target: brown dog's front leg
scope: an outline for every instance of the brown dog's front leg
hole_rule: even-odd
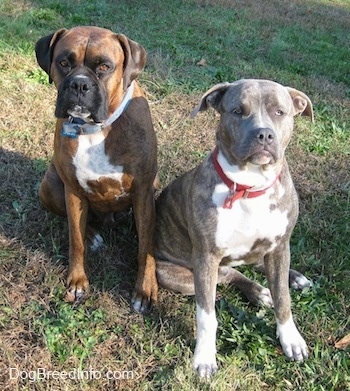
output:
[[[151,303],[157,301],[158,289],[158,284],[156,276],[156,263],[154,257],[153,245],[155,224],[155,206],[152,187],[148,192],[137,192],[137,198],[133,202],[133,207],[135,220],[138,236],[139,247],[138,248],[138,267],[137,278],[132,299],[132,304],[134,309],[139,312],[146,312],[150,307]]]
[[[65,195],[67,214],[69,229],[69,268],[67,282],[68,287],[65,299],[70,302],[83,299],[84,294],[88,291],[89,283],[85,271],[84,263],[85,253],[85,238],[88,209],[88,205],[87,201],[81,198],[66,187],[65,190]]]
[[[274,304],[275,313],[277,324],[277,333],[284,352],[287,357],[292,360],[302,360],[308,356],[308,350],[305,342],[296,327],[292,316],[289,289],[289,276],[290,254],[289,243],[284,243],[277,248],[272,254],[265,256],[264,260],[265,270]]]

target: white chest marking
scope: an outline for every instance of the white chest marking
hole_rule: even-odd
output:
[[[95,134],[81,136],[78,138],[79,142],[77,152],[73,159],[73,163],[76,169],[76,176],[81,187],[87,192],[91,193],[92,191],[88,185],[88,181],[97,181],[102,177],[109,178],[121,183],[121,181],[123,174],[123,166],[119,165],[114,165],[110,163],[108,155],[105,152],[105,139],[103,134],[100,132]]]
[[[276,236],[283,235],[286,231],[288,223],[287,211],[282,212],[278,209],[270,210],[270,206],[271,202],[269,196],[274,192],[273,188],[268,189],[265,194],[255,198],[235,200],[231,209],[223,209],[225,199],[229,193],[227,186],[223,184],[219,184],[215,188],[212,198],[214,203],[217,207],[218,218],[216,234],[216,245],[224,251],[224,256],[229,257],[234,261],[231,266],[238,266],[243,263],[241,258],[250,251],[257,240],[261,240],[268,239],[272,244],[270,250],[274,248]]]
[[[269,250],[273,249],[275,245],[275,237],[285,234],[288,224],[287,211],[282,212],[277,209],[270,210],[271,202],[270,197],[275,191],[275,187],[267,188],[266,193],[255,198],[239,199],[234,202],[231,209],[223,208],[224,202],[229,193],[228,187],[223,183],[216,185],[212,197],[213,202],[217,206],[218,220],[216,232],[216,245],[224,251],[223,257],[230,257],[232,261],[231,266],[238,266],[245,262],[241,258],[249,253],[256,241],[267,239],[272,243]],[[234,165],[230,165],[219,150],[218,157],[218,161],[225,175],[234,182],[254,187],[254,191],[260,188],[266,188],[267,184],[271,184],[276,179],[276,173],[274,169],[266,170],[262,170],[259,166],[251,164],[247,164],[243,169]],[[283,195],[284,189],[279,185],[279,197]]]

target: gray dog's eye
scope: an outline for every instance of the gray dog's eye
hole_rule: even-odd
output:
[[[242,111],[240,107],[237,107],[232,110],[232,111],[234,114],[241,115],[242,113]]]
[[[281,116],[285,113],[281,110],[277,110],[275,113],[276,116]]]

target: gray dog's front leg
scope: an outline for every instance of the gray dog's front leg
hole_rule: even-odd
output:
[[[288,281],[289,277],[290,252],[288,242],[276,249],[273,254],[266,255],[264,260],[265,270],[273,300],[277,325],[277,333],[284,352],[287,357],[292,360],[302,360],[308,356],[307,345],[297,329],[292,316]]]
[[[197,325],[197,338],[194,356],[194,367],[197,371],[200,377],[209,379],[211,375],[217,371],[216,356],[216,337],[217,323],[215,311],[215,302],[216,288],[218,277],[218,268],[214,266],[216,262],[211,262],[207,260],[203,263],[198,262],[194,270],[194,275],[197,312],[196,311]]]

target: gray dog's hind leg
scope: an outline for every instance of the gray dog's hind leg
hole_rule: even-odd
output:
[[[301,290],[305,288],[311,287],[313,285],[311,280],[307,279],[303,274],[293,269],[289,269],[289,286],[296,290]],[[256,269],[265,274],[265,268],[264,264],[260,264],[256,266]]]
[[[246,277],[241,273],[237,270],[226,266],[222,266],[224,267],[219,267],[219,271],[218,282],[225,284],[231,284],[239,289],[246,297],[251,303],[259,305],[263,305],[269,307],[273,307],[273,301],[271,295],[270,290],[253,281]]]
[[[273,307],[273,301],[269,289],[265,288],[244,276],[244,275],[235,269],[228,267],[219,267],[218,276],[218,284],[231,284],[241,290],[241,291],[252,304],[261,304],[269,307]],[[169,262],[162,261],[157,263],[157,276],[159,284],[163,287],[174,292],[183,294],[184,295],[195,295],[194,279],[192,270],[182,266]]]
[[[291,269],[290,268],[289,275],[289,284],[293,289],[297,290],[301,290],[305,288],[311,287],[313,285],[311,280],[307,279],[303,274],[295,270]]]
[[[182,266],[171,263],[172,262],[160,261],[162,262],[157,262],[156,271],[158,282],[161,286],[167,289],[176,293],[180,293],[184,295],[195,295],[194,281],[193,274],[192,270]]]

